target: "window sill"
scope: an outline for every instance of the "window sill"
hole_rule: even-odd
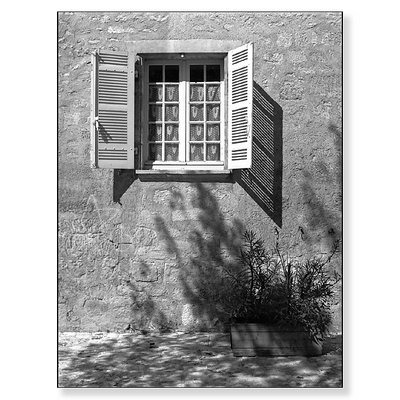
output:
[[[169,169],[148,169],[146,170],[136,170],[136,173],[140,181],[146,182],[187,182],[192,183],[197,182],[201,183],[206,182],[232,182],[233,178],[232,170],[209,170]]]
[[[230,175],[232,171],[227,169],[221,170],[197,170],[179,169],[181,170],[175,169],[168,170],[162,169],[147,169],[145,170],[136,170],[136,175]]]

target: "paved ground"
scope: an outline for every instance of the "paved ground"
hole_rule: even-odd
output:
[[[59,387],[276,387],[329,387],[338,388],[342,387],[342,355],[340,341],[332,339],[326,342],[323,356],[315,357],[233,357],[230,347],[229,335],[200,333],[192,334],[176,333],[172,334],[146,335],[107,333],[59,333]]]

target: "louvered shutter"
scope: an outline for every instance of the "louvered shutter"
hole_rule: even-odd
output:
[[[253,86],[253,44],[251,43],[235,49],[228,52],[228,169],[235,169],[250,168],[252,159],[252,108],[253,102],[252,98]]]
[[[91,132],[92,136],[91,151],[91,167],[96,168],[134,169],[134,62],[135,58],[134,54],[111,52],[96,52],[92,58],[92,93],[91,116],[92,121]]]

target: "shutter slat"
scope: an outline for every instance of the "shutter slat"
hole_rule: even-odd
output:
[[[253,44],[250,43],[228,52],[228,168],[232,169],[251,168],[252,148],[252,105],[253,101],[252,97],[253,87]]]
[[[91,153],[95,157],[92,161],[92,166],[100,168],[134,169],[134,128],[133,124],[134,76],[134,64],[135,56],[131,53],[100,52],[95,55],[93,61],[92,88],[94,92],[92,96],[93,110],[92,116],[93,124],[98,127],[93,129],[95,138],[92,142],[94,149]]]

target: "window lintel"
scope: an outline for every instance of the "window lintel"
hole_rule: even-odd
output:
[[[176,61],[201,61],[205,63],[211,61],[219,61],[223,60],[227,53],[194,53],[190,53],[138,53],[137,55],[142,57],[146,61],[158,61],[163,62],[171,60]],[[182,54],[185,56],[182,58]]]
[[[197,39],[190,39],[186,40],[147,40],[133,41],[128,44],[128,50],[137,54],[144,53],[160,53],[158,54],[167,53],[225,53],[242,45],[242,42],[237,40],[226,40],[204,39],[199,40]]]

